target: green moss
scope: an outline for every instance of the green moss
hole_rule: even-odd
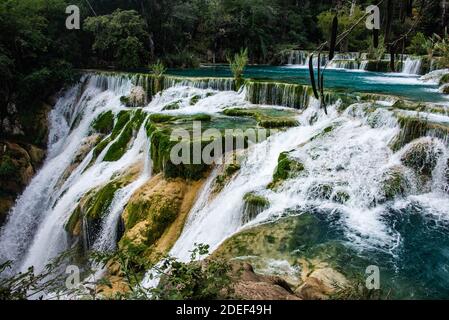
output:
[[[114,116],[112,112],[113,111],[108,111],[99,115],[94,121],[92,125],[93,128],[98,132],[103,134],[107,134],[110,133],[113,128],[114,124]]]
[[[244,205],[244,209],[242,219],[242,223],[246,223],[252,220],[261,212],[268,208],[270,204],[269,200],[268,200],[264,197],[251,192],[246,194],[245,194],[243,199],[245,204]]]
[[[348,193],[344,191],[337,191],[333,197],[332,200],[338,203],[344,204],[350,200],[350,197]]]
[[[207,114],[197,114],[191,117],[193,118],[190,118],[194,121],[211,121],[212,118],[211,115]]]
[[[289,156],[289,152],[284,152],[279,155],[278,164],[274,172],[273,177],[273,181],[269,187],[271,188],[275,187],[278,183],[290,178],[297,176],[301,172],[305,169],[303,164],[293,159]]]
[[[244,198],[245,203],[249,204],[250,205],[261,207],[268,207],[270,203],[269,202],[265,197],[258,195],[255,194],[251,192],[245,194],[243,200]]]
[[[214,193],[220,191],[231,178],[239,169],[240,171],[240,164],[236,163],[232,163],[225,166],[223,174],[218,175],[215,181],[214,189]]]
[[[223,110],[223,114],[228,116],[241,117],[250,117],[254,118],[257,122],[259,126],[266,128],[279,128],[299,126],[299,122],[293,117],[296,115],[294,112],[274,109],[264,109],[266,108],[254,109],[231,108]]]
[[[81,217],[82,219],[81,211],[79,207],[77,207],[72,213],[69,218],[64,227],[64,228],[69,234],[70,235],[74,235],[76,226],[80,221]]]
[[[88,209],[85,213],[86,218],[90,220],[97,220],[102,218],[107,211],[113,199],[115,193],[117,189],[121,188],[123,184],[117,181],[112,181],[101,188],[97,191],[91,193],[91,196],[86,205]]]
[[[142,110],[138,109],[134,114],[130,122],[128,122],[118,138],[110,147],[107,152],[104,158],[104,161],[116,161],[120,159],[126,151],[129,143],[132,137],[133,137],[133,133],[139,129],[143,121],[145,116]]]
[[[180,105],[181,101],[176,101],[174,102],[173,102],[165,106],[164,106],[162,110],[175,110],[180,109]]]
[[[150,121],[154,123],[160,123],[172,121],[176,119],[176,116],[165,114],[160,114],[156,113],[150,115]]]
[[[93,152],[93,159],[96,159],[100,154],[106,147],[111,141],[111,139],[112,138],[108,137],[104,139],[99,143],[97,145],[94,149]]]
[[[199,101],[201,97],[198,95],[194,95],[190,100],[190,105],[194,105]]]
[[[399,135],[394,139],[390,145],[392,150],[396,151],[412,141],[421,137],[427,136],[429,134],[444,141],[448,138],[449,134],[449,128],[447,125],[431,122],[426,119],[417,117],[411,117],[407,116],[397,115],[399,124],[401,128]]]
[[[382,187],[383,195],[384,193],[385,200],[389,201],[394,199],[398,196],[402,196],[406,195],[406,193],[410,188],[410,184],[405,175],[404,170],[400,167],[394,167],[389,169],[383,174],[381,183]]]
[[[402,163],[407,166],[413,169],[416,173],[430,177],[432,173],[437,164],[439,157],[443,154],[443,150],[432,140],[428,140],[424,137],[425,141],[421,139],[414,142],[412,144],[404,153],[401,158]]]
[[[333,131],[337,126],[337,124],[333,124],[331,125],[330,125],[325,128],[319,133],[312,137],[310,140],[311,141],[324,137]]]
[[[129,97],[125,96],[121,96],[120,98],[120,102],[125,106],[128,107],[132,107],[132,104]]]
[[[445,84],[449,83],[449,73],[444,75],[443,75],[440,80],[439,83],[440,86],[444,84]]]
[[[111,137],[113,139],[120,133],[123,128],[128,122],[129,121],[131,116],[131,112],[129,111],[120,111],[117,117],[117,119],[112,132]]]

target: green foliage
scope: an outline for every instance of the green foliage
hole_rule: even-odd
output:
[[[152,66],[151,64],[150,68],[156,78],[159,78],[163,76],[167,69],[166,68],[164,64],[159,60],[154,64]]]
[[[81,297],[82,293],[81,288],[67,288],[65,282],[67,274],[61,271],[61,266],[67,263],[74,254],[73,250],[68,250],[53,259],[47,264],[40,273],[35,273],[34,268],[30,266],[26,271],[11,275],[7,271],[12,265],[11,261],[0,264],[0,301],[11,300],[24,300],[32,298],[37,299],[41,298],[47,293],[52,293],[56,297],[73,295],[77,294]],[[95,298],[94,294],[91,298]]]
[[[376,48],[375,49],[372,43],[371,43],[368,49],[368,53],[367,58],[371,60],[379,61],[382,60],[386,52],[386,50],[383,36],[380,36],[379,38],[378,47]]]
[[[407,51],[412,54],[419,55],[424,55],[428,54],[428,47],[432,48],[434,46],[433,45],[428,37],[427,37],[421,32],[417,32],[413,37],[411,41],[409,46],[407,47]]]
[[[92,48],[99,54],[100,58],[111,62],[116,61],[119,67],[127,69],[141,66],[146,57],[147,53],[144,49],[144,44],[149,35],[146,29],[145,23],[142,17],[134,10],[126,10],[116,9],[112,14],[95,17],[89,17],[85,20],[84,25],[85,30],[90,31],[94,36],[94,40]]]
[[[449,66],[449,38],[448,36],[444,37],[441,37],[435,34],[434,36],[436,40],[434,48],[436,53],[439,57],[438,62],[439,67],[442,68],[448,68]]]
[[[166,259],[159,271],[162,275],[160,284],[153,292],[158,299],[169,300],[205,300],[231,298],[233,293],[231,277],[231,267],[225,260],[216,259],[198,260],[203,256],[208,254],[209,245],[195,244],[195,248],[191,252],[190,262],[184,263],[171,258]]]
[[[365,25],[362,23],[355,27],[346,40],[341,43],[339,50],[344,52],[351,51],[359,51],[368,47],[368,39]],[[360,6],[356,6],[354,11],[351,16],[350,7],[343,7],[337,11],[338,23],[338,34],[340,34],[351,26],[364,15],[364,11]],[[331,36],[332,26],[335,15],[335,10],[329,10],[320,13],[317,17],[318,22],[318,26],[326,40],[330,40]]]
[[[230,67],[231,71],[233,74],[236,84],[236,90],[238,91],[242,85],[243,83],[243,73],[248,62],[248,49],[246,48],[240,50],[240,53],[236,53],[233,58],[228,57],[227,59]]]

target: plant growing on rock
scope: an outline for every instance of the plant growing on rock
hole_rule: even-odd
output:
[[[231,71],[233,74],[237,92],[243,84],[243,73],[246,66],[248,62],[248,51],[246,47],[243,51],[243,49],[238,53],[235,54],[233,59],[229,57],[226,59],[228,60]]]
[[[162,88],[161,84],[162,78],[165,73],[167,69],[163,63],[159,60],[157,62],[149,66],[155,78],[155,92],[158,92],[162,90]]]

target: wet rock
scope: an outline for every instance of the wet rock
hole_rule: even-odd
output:
[[[388,201],[392,200],[398,196],[405,196],[411,188],[411,182],[407,179],[404,166],[397,165],[388,169],[383,174],[381,180],[381,188],[383,193],[384,199]]]
[[[295,290],[295,294],[302,299],[307,300],[326,300],[333,294],[344,288],[349,286],[349,281],[345,277],[345,276],[334,269],[324,265],[313,271],[307,272],[307,270],[303,270],[303,283]]]
[[[404,148],[405,150],[401,157],[401,162],[406,166],[412,169],[419,175],[430,177],[433,171],[437,164],[438,159],[443,153],[442,147],[438,144],[436,139],[428,138],[422,138],[414,141]]]
[[[449,84],[443,84],[445,85],[441,85],[439,88],[439,92],[445,94],[449,94]]]
[[[139,86],[133,86],[131,89],[130,94],[127,96],[121,96],[120,100],[125,106],[130,107],[141,107],[145,106],[147,100],[146,99],[146,93],[143,87]]]
[[[122,215],[125,228],[124,234],[119,243],[119,248],[145,257],[151,263],[156,263],[162,254],[167,253],[178,238],[184,226],[185,221],[197,195],[198,191],[205,180],[189,182],[180,178],[167,180],[160,174],[155,176],[133,194]]]
[[[331,197],[333,192],[333,187],[331,184],[325,183],[315,183],[309,188],[307,192],[309,199],[324,199],[328,200],[332,198]]]
[[[302,163],[290,156],[289,152],[284,152],[279,155],[278,164],[273,174],[273,180],[271,184],[270,182],[269,188],[274,188],[286,180],[298,176],[305,168]]]
[[[42,163],[44,156],[44,151],[37,147],[32,145],[26,144],[21,145],[5,141],[0,141],[0,178],[1,182],[0,187],[0,223],[5,219],[7,214],[12,206],[17,195],[21,193],[30,182],[37,169]],[[31,151],[29,154],[27,150]]]
[[[243,221],[242,221],[244,224],[252,220],[260,213],[269,207],[269,201],[264,197],[251,192],[244,195],[244,202],[243,217]]]
[[[288,283],[280,277],[263,275],[255,273],[251,265],[247,263],[239,264],[241,263],[234,263],[233,268],[235,276],[234,277],[234,285],[233,283],[234,294],[237,299],[250,300],[299,300],[301,299],[294,295]]]

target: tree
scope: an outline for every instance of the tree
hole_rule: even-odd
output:
[[[90,17],[85,20],[85,29],[93,33],[95,38],[92,47],[94,51],[98,53],[100,57],[108,62],[115,63],[118,67],[126,69],[129,68],[136,68],[142,65],[144,60],[147,58],[148,53],[145,49],[145,42],[149,37],[144,20],[136,11],[132,10],[125,11],[117,8],[112,14],[95,17]]]
[[[230,66],[231,71],[233,74],[235,82],[236,90],[238,91],[243,84],[243,73],[246,66],[248,62],[248,50],[247,48],[243,49],[245,50],[241,49],[240,53],[235,54],[233,59],[228,57],[228,61]]]

